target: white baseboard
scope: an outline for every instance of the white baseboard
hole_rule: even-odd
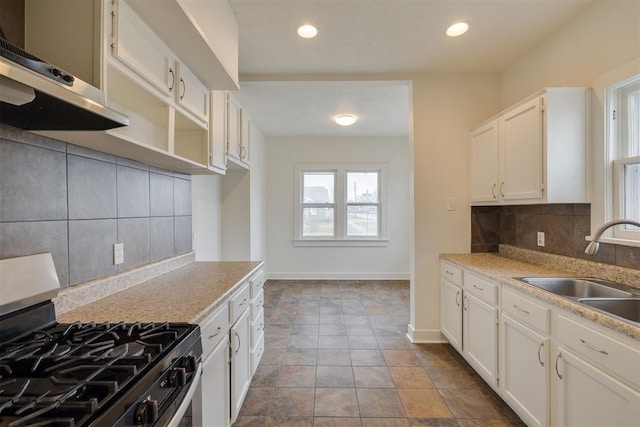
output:
[[[411,342],[415,344],[422,343],[447,343],[448,341],[444,338],[439,330],[418,330],[414,329],[412,325],[409,324],[408,327],[407,337]]]
[[[266,279],[281,280],[410,280],[410,273],[382,273],[360,272],[266,272]]]

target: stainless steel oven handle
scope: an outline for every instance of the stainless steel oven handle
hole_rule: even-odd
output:
[[[169,427],[178,427],[183,418],[183,417],[192,401],[194,395],[200,383],[203,367],[202,361],[200,361],[197,366],[196,370],[192,378],[192,380],[188,390],[176,412],[171,419],[167,425]]]

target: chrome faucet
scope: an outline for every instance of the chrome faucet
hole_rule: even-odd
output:
[[[585,253],[589,255],[595,255],[599,248],[599,240],[601,236],[605,230],[616,225],[627,224],[635,226],[640,228],[640,222],[629,220],[622,219],[610,221],[604,224],[596,230],[591,240],[588,244],[585,249]]]

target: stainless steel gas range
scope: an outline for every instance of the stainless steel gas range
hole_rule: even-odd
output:
[[[200,381],[202,369],[200,331],[199,326],[183,323],[57,323],[51,298],[58,293],[59,285],[50,253],[0,260],[0,427],[43,426],[176,426],[187,409]]]

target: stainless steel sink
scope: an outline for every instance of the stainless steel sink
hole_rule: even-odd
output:
[[[616,288],[617,284],[607,282],[596,279],[575,278],[561,277],[526,277],[519,279],[526,283],[530,284],[558,295],[574,299],[587,298],[629,298],[635,296],[630,292]]]
[[[638,323],[640,322],[640,298],[581,298],[577,301],[598,310],[605,312],[633,322]]]

